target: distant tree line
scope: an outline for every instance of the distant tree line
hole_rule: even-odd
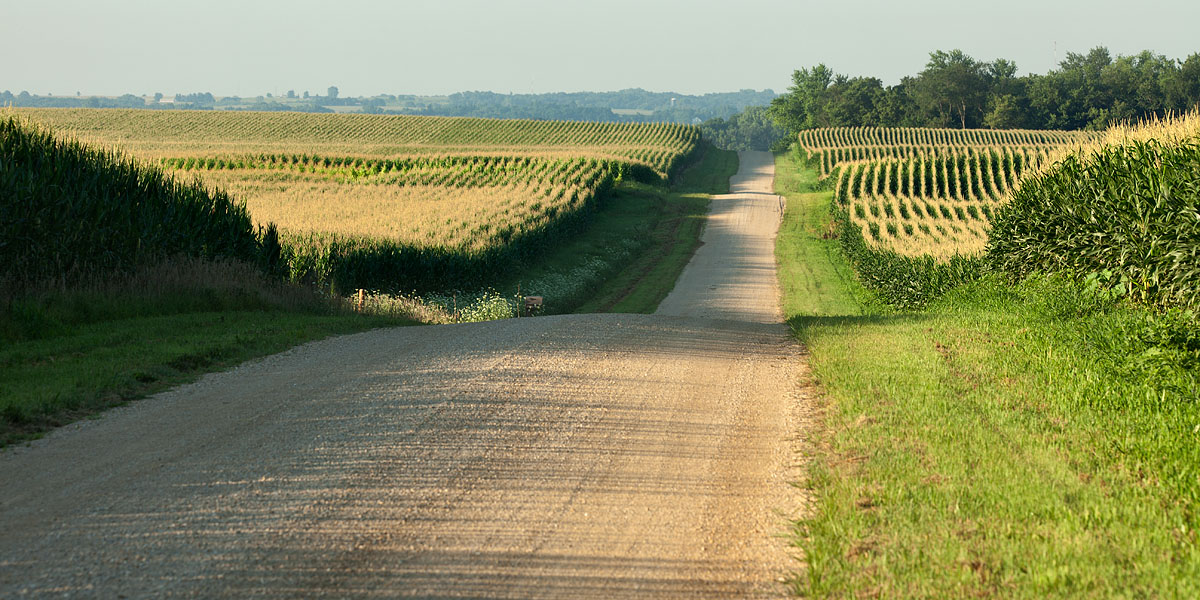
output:
[[[10,105],[21,107],[70,108],[148,108],[146,102],[140,97],[128,94],[116,98],[88,97],[47,96],[38,96],[32,95],[27,91],[22,91],[16,95],[5,89],[0,94],[0,106]]]
[[[206,105],[210,106],[215,105],[216,100],[212,94],[208,92],[200,92],[202,93],[182,94],[176,94],[174,97],[174,103],[184,103],[198,105]]]
[[[695,124],[717,117],[730,117],[749,107],[766,105],[778,95],[771,89],[759,91],[746,89],[735,92],[688,95],[671,92],[652,92],[636,88],[610,92],[568,92],[537,94],[502,94],[491,92],[463,92],[450,95],[445,103],[431,104],[416,113],[435,116],[462,116],[492,118],[518,118],[523,119],[614,122],[665,122]],[[612,109],[624,109],[637,112],[614,113]]]
[[[15,96],[9,92],[0,93],[0,104],[27,107],[70,107],[278,111],[331,112],[331,107],[359,107],[358,112],[373,114],[407,114],[519,119],[618,122],[663,122],[695,124],[715,118],[731,117],[748,107],[765,105],[778,96],[773,90],[742,90],[735,92],[692,95],[631,89],[609,92],[586,92],[531,94],[502,94],[490,92],[461,92],[449,96],[381,95],[369,97],[340,97],[337,86],[330,86],[324,96],[290,90],[278,97],[267,94],[249,100],[234,96],[216,97],[208,92],[175,94],[173,102],[162,102],[162,94],[156,94],[153,101],[128,94],[119,98],[34,96],[25,91]]]
[[[1013,129],[1102,129],[1112,122],[1133,120],[1191,109],[1200,104],[1200,52],[1180,61],[1146,51],[1134,55],[1113,57],[1105,47],[1098,47],[1085,54],[1069,53],[1059,68],[1042,75],[1017,76],[1017,64],[1001,58],[988,63],[977,60],[959,50],[932,52],[924,70],[916,75],[903,78],[899,84],[885,87],[878,78],[841,76],[823,64],[795,71],[788,92],[772,101],[768,111],[776,123],[791,132],[820,127],[843,126],[898,126]]]

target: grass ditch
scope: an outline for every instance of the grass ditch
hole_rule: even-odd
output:
[[[384,326],[416,324],[420,307],[359,314],[349,304],[317,295],[305,289],[266,278],[257,267],[239,262],[174,259],[121,276],[113,276],[65,289],[49,287],[0,300],[0,405],[0,446],[38,437],[47,430],[200,377],[204,373],[224,369],[249,359],[278,352],[307,341]]]
[[[644,248],[621,263],[621,268],[605,279],[574,312],[595,312],[652,313],[673,288],[676,281],[699,245],[708,209],[710,195],[728,193],[730,177],[737,173],[738,153],[709,146],[698,162],[680,173],[670,191],[648,190],[651,202],[642,201],[640,205],[647,214],[638,217],[640,223],[650,224],[639,231],[638,239],[643,240]]]
[[[1200,464],[1200,376],[1200,346],[1194,315],[1178,311],[1157,312],[1126,303],[1094,282],[1036,276],[1014,285],[990,276],[957,288],[921,312],[891,312],[846,274],[846,264],[823,225],[829,214],[828,195],[806,191],[816,175],[782,155],[777,184],[790,201],[778,249],[786,316],[809,351],[813,378],[821,390],[818,425],[810,441],[806,484],[813,498],[809,516],[795,524],[796,542],[805,552],[806,567],[792,582],[798,594],[815,597],[1193,597],[1200,593],[1200,554],[1196,529],[1200,524],[1200,486],[1194,465]]]

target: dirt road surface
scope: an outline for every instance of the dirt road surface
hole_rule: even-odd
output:
[[[471,324],[380,330],[311,343],[121,408],[0,454],[0,598],[62,596],[107,598],[172,597],[737,597],[782,595],[779,578],[798,566],[784,539],[788,518],[801,509],[794,450],[805,416],[802,352],[779,321],[770,245],[779,219],[768,155],[745,154],[734,194],[713,199],[713,219],[694,261],[657,315],[572,315]]]
[[[773,193],[774,157],[769,152],[740,152],[739,172],[730,180],[731,194],[713,197],[701,246],[686,267],[672,292],[660,305],[655,314],[741,321],[768,324],[782,323],[774,253],[775,236],[782,217],[781,199]]]

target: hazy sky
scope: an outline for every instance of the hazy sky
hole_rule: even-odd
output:
[[[786,90],[793,70],[823,62],[841,74],[878,76],[888,84],[921,70],[932,50],[960,48],[977,59],[1010,58],[1022,72],[1045,72],[1068,51],[1084,52],[1100,44],[1122,55],[1146,49],[1178,59],[1200,51],[1200,0],[987,0],[819,0],[666,1],[662,0],[398,0],[153,0],[0,0],[0,89],[35,93],[116,95],[207,91],[219,96],[326,90],[336,84],[343,95],[438,94],[469,90],[505,92],[604,91],[634,87],[684,93],[731,91],[744,88]]]

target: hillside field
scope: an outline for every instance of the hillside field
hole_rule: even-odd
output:
[[[110,147],[161,168],[179,179],[224,191],[246,204],[255,226],[277,225],[282,246],[280,267],[292,279],[347,293],[358,289],[412,293],[471,291],[495,284],[497,272],[534,259],[584,230],[596,210],[617,184],[636,182],[656,184],[669,180],[698,155],[699,129],[677,125],[552,122],[399,116],[262,113],[246,112],[22,109],[14,114],[97,146]]]
[[[737,154],[701,146],[693,128],[650,125],[628,126],[453,119],[257,114],[150,113],[146,111],[30,110],[0,119],[0,182],[5,188],[4,269],[0,269],[0,375],[0,445],[31,436],[99,410],[241,361],[327,335],[389,325],[481,320],[514,316],[520,295],[544,295],[543,312],[568,312],[590,300],[595,311],[651,312],[673,283],[698,242],[709,193],[723,193],[737,164]],[[398,130],[421,143],[407,154],[338,154],[337,144],[363,149]],[[213,157],[204,139],[238,151]],[[331,119],[345,119],[347,134],[337,142]],[[279,127],[280,138],[270,138],[262,122]],[[155,147],[170,147],[170,156],[156,156]],[[312,127],[307,137],[296,132],[304,122]],[[375,123],[374,133],[353,124]]]
[[[836,204],[870,245],[906,256],[932,256],[942,260],[955,255],[977,255],[983,251],[993,211],[1027,171],[1035,169],[1059,148],[1084,143],[1095,135],[1087,132],[965,130],[909,128],[830,128],[802,132],[797,146],[806,163],[819,170],[822,178],[834,188]]]

